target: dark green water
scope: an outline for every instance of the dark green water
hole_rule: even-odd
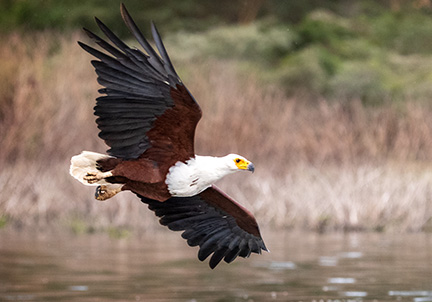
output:
[[[432,301],[432,235],[419,234],[397,235],[375,234],[336,234],[328,235],[264,232],[264,237],[271,252],[259,256],[254,254],[248,260],[240,259],[229,265],[222,263],[214,270],[210,270],[207,263],[199,262],[196,257],[197,249],[187,247],[179,233],[163,232],[138,238],[120,239],[111,239],[103,235],[64,236],[56,235],[46,235],[32,236],[0,231],[0,301],[232,301],[341,301],[412,301],[417,302]]]

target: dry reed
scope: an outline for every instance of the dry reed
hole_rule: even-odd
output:
[[[183,79],[202,107],[204,115],[197,129],[197,153],[217,155],[239,153],[254,161],[258,171],[253,175],[238,174],[220,182],[221,186],[253,210],[262,225],[323,231],[329,229],[360,229],[371,230],[418,231],[430,228],[432,213],[429,188],[432,180],[426,164],[432,159],[432,132],[431,107],[411,102],[395,106],[390,105],[377,108],[364,107],[360,102],[334,103],[320,100],[313,104],[303,102],[299,99],[287,99],[278,88],[263,88],[253,76],[238,72],[235,62],[212,61],[208,62],[178,62],[178,71],[185,70]],[[65,38],[49,33],[43,33],[31,39],[13,35],[5,37],[0,52],[3,60],[11,62],[9,68],[2,70],[0,82],[10,84],[0,86],[0,94],[4,96],[0,101],[0,192],[0,213],[10,221],[10,225],[29,227],[63,224],[67,226],[85,224],[85,231],[112,226],[134,227],[140,230],[154,229],[157,220],[131,193],[124,193],[104,203],[97,202],[92,198],[93,188],[85,188],[68,175],[69,158],[83,150],[103,152],[106,148],[98,138],[92,110],[98,86],[88,57],[74,42],[82,37],[78,33]]]

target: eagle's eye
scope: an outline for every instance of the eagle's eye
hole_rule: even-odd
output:
[[[242,160],[238,158],[234,161],[237,163],[240,163],[241,161]]]

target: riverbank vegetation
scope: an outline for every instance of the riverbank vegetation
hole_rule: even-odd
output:
[[[387,231],[432,231],[432,164],[432,67],[432,26],[427,1],[414,1],[402,9],[398,1],[390,1],[391,5],[375,1],[352,1],[358,6],[342,9],[342,4],[318,7],[312,3],[297,16],[270,10],[277,1],[251,1],[259,7],[253,18],[240,15],[231,7],[231,17],[216,13],[213,19],[194,20],[191,16],[177,17],[162,26],[167,48],[180,75],[203,109],[204,115],[197,130],[197,153],[204,154],[240,153],[253,160],[257,168],[253,175],[236,174],[220,182],[220,186],[254,212],[261,226],[319,231],[344,230]],[[31,30],[10,16],[0,22],[9,22],[10,28],[0,35],[0,145],[0,228],[31,228],[62,227],[77,233],[105,231],[114,234],[127,234],[132,230],[155,230],[158,221],[132,193],[124,193],[104,203],[93,200],[93,188],[85,188],[68,175],[69,158],[85,149],[104,153],[106,147],[98,138],[92,110],[98,87],[89,57],[76,44],[76,40],[87,41],[83,34],[74,27],[83,19],[93,21],[86,13],[75,21],[60,17],[53,23],[62,25],[55,29],[51,22]],[[116,20],[120,19],[116,3],[114,16],[101,10],[102,19]],[[144,14],[139,22],[144,29],[151,18]],[[125,27],[112,21],[123,36]],[[17,2],[11,1],[9,7],[18,11]],[[91,9],[91,15],[100,15],[99,10]],[[203,24],[199,31],[192,23]]]

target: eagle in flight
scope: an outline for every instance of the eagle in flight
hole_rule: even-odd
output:
[[[133,191],[160,219],[160,223],[175,231],[183,231],[182,236],[190,246],[199,246],[198,258],[202,261],[212,254],[209,264],[213,269],[222,259],[228,263],[239,257],[248,258],[252,252],[260,254],[262,250],[267,251],[254,216],[213,184],[218,180],[236,171],[254,171],[254,165],[244,157],[234,154],[218,157],[196,155],[194,149],[194,135],[196,126],[202,115],[200,107],[176,73],[156,28],[153,23],[151,28],[158,55],[138,28],[122,3],[121,12],[123,20],[145,52],[128,46],[96,17],[97,25],[112,44],[84,28],[90,38],[106,52],[100,51],[84,43],[78,42],[83,49],[97,59],[91,62],[98,76],[98,83],[104,87],[98,91],[103,95],[96,99],[95,113],[100,136],[109,147],[108,155],[85,151],[71,158],[70,174],[85,185],[96,186],[95,199],[106,200],[123,191]]]

